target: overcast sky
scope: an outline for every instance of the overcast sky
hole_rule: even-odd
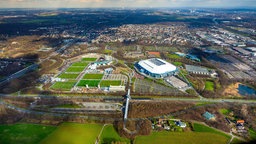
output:
[[[98,7],[256,7],[256,0],[0,0],[0,7],[3,8],[74,8],[79,7],[77,8]]]

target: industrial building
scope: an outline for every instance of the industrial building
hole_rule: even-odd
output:
[[[186,70],[190,73],[197,74],[206,75],[210,75],[211,73],[207,70],[209,69],[198,66],[189,65],[185,65]]]
[[[173,65],[161,59],[155,58],[151,58],[153,59],[142,60],[135,64],[135,67],[138,72],[146,76],[148,76],[154,78],[162,78],[173,75],[178,71],[176,67],[176,66]]]
[[[201,62],[201,60],[196,56],[191,54],[187,54],[186,57],[187,58],[194,61]]]

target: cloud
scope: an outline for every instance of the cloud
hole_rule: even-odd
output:
[[[0,0],[0,7],[29,7],[33,8],[33,7],[37,8],[42,7],[232,7],[247,6],[256,7],[256,0]]]

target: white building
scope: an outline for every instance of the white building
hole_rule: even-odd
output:
[[[142,60],[135,64],[135,69],[136,67],[137,71],[145,75],[147,75],[154,78],[162,78],[173,75],[178,71],[176,66],[173,65],[161,59],[155,58],[151,58],[153,59]]]

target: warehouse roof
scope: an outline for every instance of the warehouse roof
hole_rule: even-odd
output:
[[[190,72],[204,73],[209,73],[208,69],[206,68],[205,68],[198,66],[189,65],[185,65],[187,71]]]

